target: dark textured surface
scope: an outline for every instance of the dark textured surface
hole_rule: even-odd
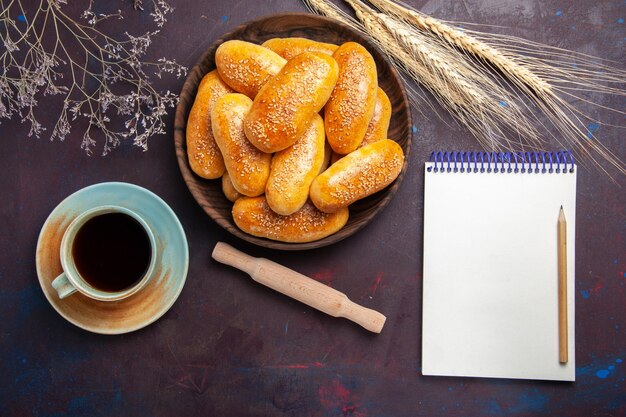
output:
[[[624,191],[597,172],[583,168],[579,171],[576,246],[576,342],[577,382],[569,383],[427,377],[420,374],[423,187],[422,163],[433,149],[475,149],[475,142],[466,130],[436,119],[422,106],[423,115],[414,109],[415,136],[407,175],[392,202],[375,220],[356,235],[327,248],[295,253],[263,250],[232,237],[213,222],[194,201],[179,172],[172,135],[152,138],[147,154],[126,144],[105,158],[83,155],[78,131],[61,144],[26,137],[27,127],[16,120],[0,124],[1,208],[0,285],[0,416],[89,416],[112,415],[147,416],[197,415],[208,416],[390,416],[475,415],[618,416],[626,415],[626,305]],[[90,334],[66,322],[47,303],[37,281],[34,258],[38,232],[49,213],[67,195],[90,184],[112,180],[134,182],[159,194],[177,213],[188,235],[191,260],[187,284],[174,308],[155,324],[132,334],[110,337]],[[626,8],[622,0],[566,2],[533,0],[439,1],[412,3],[439,18],[510,26],[509,33],[610,59],[623,69]],[[388,321],[380,336],[369,334],[348,321],[330,318],[254,284],[244,274],[212,262],[210,252],[217,240],[224,240],[251,254],[271,258],[347,293],[353,300],[387,314]],[[153,46],[156,56],[168,55],[191,67],[214,40],[240,23],[271,13],[305,10],[298,0],[272,1],[176,2],[176,10]],[[602,126],[594,133],[624,160],[623,131]],[[604,123],[623,123],[623,118],[593,108],[589,112]],[[183,81],[161,80],[158,86],[178,92]],[[623,109],[623,100],[607,99],[604,103]],[[49,129],[54,113],[41,116]]]

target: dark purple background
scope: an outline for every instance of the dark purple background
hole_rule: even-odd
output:
[[[625,249],[625,191],[592,168],[579,170],[576,247],[576,345],[577,381],[573,383],[427,377],[420,374],[423,189],[423,162],[431,150],[476,149],[476,143],[465,129],[432,117],[426,104],[413,114],[416,129],[408,174],[392,202],[370,225],[356,235],[331,247],[301,253],[283,253],[256,248],[226,234],[204,214],[187,190],[177,167],[171,130],[173,110],[168,118],[169,135],[152,138],[147,154],[127,143],[107,157],[87,156],[79,148],[81,136],[77,131],[61,143],[26,137],[27,128],[16,119],[0,124],[0,189],[2,193],[0,259],[0,416],[91,416],[112,415],[147,416],[199,415],[252,416],[386,416],[477,415],[622,416],[626,414]],[[191,258],[187,284],[175,306],[155,324],[126,336],[104,336],[88,333],[68,323],[51,308],[38,285],[35,267],[35,248],[39,230],[51,210],[67,195],[85,186],[104,181],[128,181],[157,192],[177,213],[187,233]],[[626,9],[624,1],[444,0],[412,3],[439,18],[511,27],[508,33],[613,60],[623,69]],[[374,335],[345,320],[331,318],[253,283],[246,275],[210,260],[210,250],[221,239],[251,254],[270,258],[346,292],[352,300],[382,312],[389,318],[381,335]],[[151,49],[156,56],[167,55],[190,67],[218,36],[245,21],[277,12],[306,10],[299,0],[268,1],[181,1]],[[602,126],[594,133],[623,160],[626,156],[622,130]],[[595,107],[585,110],[603,122],[623,123],[623,119]],[[50,133],[56,110],[39,106],[40,116]],[[156,86],[178,92],[183,80],[160,80]],[[146,11],[130,29],[138,33],[150,27]],[[606,99],[602,103],[624,110],[624,100]],[[123,4],[126,15],[136,13]]]

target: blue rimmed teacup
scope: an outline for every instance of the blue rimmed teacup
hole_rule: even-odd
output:
[[[156,240],[153,230],[143,217],[134,211],[124,207],[112,205],[104,205],[89,210],[81,214],[70,223],[63,236],[60,247],[60,258],[63,271],[52,283],[52,287],[57,291],[59,298],[63,299],[77,292],[95,300],[104,301],[117,301],[131,296],[139,291],[147,285],[154,275],[156,263]],[[143,274],[131,285],[119,291],[109,291],[97,288],[93,285],[82,275],[77,265],[73,248],[78,234],[81,229],[87,222],[96,217],[113,213],[125,214],[137,222],[144,230],[150,244],[150,260]],[[116,262],[112,258],[109,262]]]

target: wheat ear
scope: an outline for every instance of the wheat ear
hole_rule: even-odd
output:
[[[405,25],[383,14],[373,15],[391,32],[398,42],[408,50],[415,62],[421,62],[437,80],[431,89],[436,96],[441,96],[447,103],[448,97],[455,102],[447,108],[460,116],[461,121],[469,127],[485,148],[493,150],[520,150],[525,142],[541,148],[541,142],[536,131],[516,102],[515,98],[504,89],[476,71],[463,60],[459,60],[455,51],[440,50],[426,41],[420,41],[416,33]],[[508,140],[507,130],[516,135],[517,141]]]
[[[332,3],[322,0],[304,0],[311,10],[339,20],[367,35],[376,43],[409,78],[416,80],[430,91],[443,108],[456,118],[461,124],[465,125],[486,149],[498,150],[503,149],[523,149],[519,142],[514,143],[509,140],[503,129],[514,130],[519,138],[538,146],[538,136],[514,102],[514,98],[501,88],[483,77],[479,80],[480,76],[456,57],[450,57],[450,51],[443,49],[439,51],[434,48],[430,39],[421,34],[412,33],[408,27],[386,20],[387,16],[375,13],[361,2],[347,2],[352,6],[361,25]],[[414,103],[423,103],[420,91],[413,89],[408,89]],[[497,104],[503,100],[512,103],[510,107],[505,108]],[[494,92],[499,98],[490,97],[485,91]],[[460,69],[453,66],[451,62],[460,63]],[[415,35],[420,41],[414,40]],[[485,80],[489,86],[484,86]]]
[[[537,132],[517,104],[514,96],[472,67],[458,51],[442,48],[429,37],[400,22],[395,20],[384,14],[378,13],[357,0],[347,0],[372,39],[376,41],[379,47],[389,55],[400,68],[412,78],[426,87],[443,107],[460,122],[465,125],[486,149],[497,150],[518,150],[524,148],[524,143],[530,143],[537,147],[541,145]],[[511,141],[506,132],[515,134],[517,140]],[[502,106],[503,101],[508,105]]]
[[[495,67],[520,84],[525,85],[542,94],[551,94],[550,85],[522,66],[493,47],[439,20],[402,6],[388,0],[371,0],[370,2],[381,10],[385,11],[436,35],[444,39],[451,44],[469,52]]]
[[[570,52],[552,47],[541,57],[520,54],[525,48],[525,41],[518,38],[474,32],[470,35],[448,24],[415,11],[395,5],[388,0],[373,0],[369,2],[393,16],[392,11],[411,10],[412,19],[406,13],[397,20],[383,13],[378,13],[358,0],[345,0],[353,8],[360,24],[332,3],[325,0],[303,0],[311,10],[339,20],[367,35],[379,46],[406,75],[426,87],[446,110],[469,129],[484,148],[518,150],[528,143],[537,151],[544,141],[539,138],[534,124],[538,125],[562,147],[570,148],[603,171],[608,174],[597,159],[598,155],[616,167],[622,174],[626,173],[625,164],[587,131],[583,119],[592,120],[560,96],[588,101],[571,92],[589,91],[625,95],[622,89],[608,87],[606,83],[622,82],[625,72],[604,67],[595,72],[591,66],[593,57],[574,53],[574,62],[584,64],[579,66],[572,65]],[[423,97],[409,85],[409,93],[414,102]],[[496,48],[498,42],[514,44],[509,50]],[[506,132],[517,133],[519,140],[514,142],[508,139]],[[562,66],[549,66],[553,59],[558,59]],[[486,79],[496,79],[498,83],[490,83]],[[493,91],[497,93],[485,96],[480,95]],[[521,95],[510,88],[516,86]],[[490,43],[477,39],[481,36]],[[501,76],[492,73],[495,68]],[[548,126],[553,125],[558,134]],[[534,47],[531,51],[535,52],[540,48]],[[441,62],[455,64],[446,66]],[[505,106],[496,106],[504,102]]]
[[[487,70],[497,70],[523,94],[529,101],[534,102],[536,107],[561,134],[556,135],[551,130],[547,130],[560,146],[571,148],[604,172],[608,174],[594,155],[598,155],[617,168],[620,173],[626,174],[626,164],[602,144],[587,130],[584,120],[602,123],[589,117],[567,101],[565,97],[595,105],[604,109],[623,114],[624,112],[585,99],[581,94],[592,92],[624,96],[626,92],[621,88],[611,87],[611,83],[625,84],[626,71],[596,64],[593,57],[535,43],[509,36],[482,33],[473,31],[462,31],[440,20],[433,18],[408,7],[404,7],[389,0],[369,0],[374,6],[425,32],[430,33],[456,49],[465,51],[483,62]],[[538,124],[545,125],[536,114],[535,119]],[[490,43],[500,46],[494,48]],[[487,39],[489,43],[479,38]]]

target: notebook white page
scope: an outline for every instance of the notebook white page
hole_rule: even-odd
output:
[[[576,173],[498,173],[436,172],[427,170],[434,165],[428,162],[425,169],[422,374],[427,375],[494,377],[573,381],[575,377],[574,320],[575,281],[574,260]],[[559,364],[558,314],[557,219],[562,205],[567,220],[568,364]]]

